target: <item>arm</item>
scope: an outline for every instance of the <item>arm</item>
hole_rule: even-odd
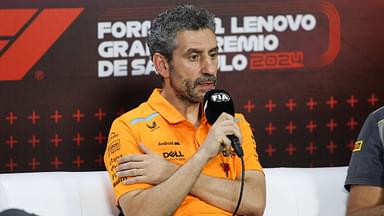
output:
[[[155,170],[158,176],[165,176],[157,167],[160,165],[155,161],[160,159],[169,163],[159,156],[154,154],[133,154],[120,158],[120,164],[116,169],[119,179],[125,179],[123,183],[127,184],[146,183],[155,184],[152,188],[136,190],[131,191],[124,194],[118,199],[125,215],[170,215],[177,209],[183,200],[190,192],[205,165],[209,160],[217,155],[220,151],[222,144],[229,148],[230,144],[230,140],[225,136],[228,134],[238,133],[233,125],[233,119],[228,113],[220,116],[210,130],[206,139],[197,152],[187,162],[165,178],[154,180],[150,178],[154,174],[151,170]],[[165,196],[168,202],[158,202],[158,200],[164,199]],[[145,151],[142,145],[138,145]],[[121,177],[133,177],[126,179]]]
[[[187,163],[182,166],[171,176],[163,182],[149,189],[143,190],[136,190],[126,193],[119,199],[119,203],[122,208],[125,215],[171,215],[178,207],[193,186],[203,167],[209,158],[204,152],[200,151],[193,156]],[[168,200],[165,202],[160,202],[158,201],[165,198]]]
[[[139,158],[137,163],[128,162],[129,160],[123,158],[122,161],[118,167],[118,177],[132,177],[122,182],[125,184],[144,183],[148,183],[153,185],[157,185],[165,181],[173,175],[178,170],[178,165],[175,164],[166,160],[152,151],[144,145],[140,144],[139,147],[144,154],[135,155]],[[215,206],[226,210],[230,212],[234,210],[239,198],[240,184],[240,177],[236,180],[224,179],[201,174],[200,175],[189,193]],[[245,172],[245,179],[243,197],[239,210],[239,214],[252,215],[262,215],[265,207],[265,177],[261,172],[252,170],[253,168],[250,170]],[[248,147],[247,152],[250,161],[257,161],[257,158],[249,157],[249,155],[255,156],[253,152],[255,144],[252,137],[248,136],[246,142],[251,143]]]
[[[345,184],[347,190],[350,185],[350,192],[348,201],[347,214],[349,216],[366,216],[384,215],[384,191],[383,184],[384,186],[383,176],[384,170],[383,161],[383,142],[380,136],[379,122],[383,115],[380,112],[372,113],[366,119],[360,132],[354,148],[352,152]]]
[[[234,210],[238,201],[240,189],[240,179],[235,180],[231,180],[213,177],[201,174],[196,182],[191,192],[194,195],[211,204],[222,208],[230,212]],[[243,197],[241,203],[238,213],[244,215],[262,215],[265,207],[265,177],[260,171],[246,171],[245,173]]]
[[[143,145],[141,143],[140,147],[145,154],[137,156],[142,163],[135,164],[133,168],[125,166],[123,171],[119,172],[119,177],[131,176],[135,178],[130,178],[124,181],[123,184],[143,183],[143,182],[156,185],[161,183],[172,177],[178,170],[179,166],[164,159]],[[192,188],[190,193],[195,196],[211,204],[224,209],[230,212],[234,210],[239,197],[240,185],[240,179],[232,180],[214,177],[206,175],[200,173],[200,174]],[[248,215],[262,215],[265,205],[265,177],[260,171],[246,171],[245,173],[243,198],[238,213]],[[134,170],[142,170],[142,173],[137,173],[140,171],[132,171]]]
[[[382,187],[371,186],[361,185],[352,185],[350,191],[347,210],[347,216],[379,216],[384,215],[384,198],[383,194],[384,190]]]

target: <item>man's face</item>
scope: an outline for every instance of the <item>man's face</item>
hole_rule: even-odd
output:
[[[218,64],[218,49],[215,34],[209,29],[201,29],[203,30],[191,31],[181,31],[176,34],[176,46],[173,52],[173,57],[170,63],[170,84],[178,97],[189,102],[194,103],[202,102],[205,94],[208,91],[215,88],[216,84],[216,79]]]

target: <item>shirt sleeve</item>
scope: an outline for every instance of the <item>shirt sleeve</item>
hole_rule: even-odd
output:
[[[360,132],[351,156],[346,179],[345,183],[345,187],[348,191],[351,185],[363,185],[380,186],[384,186],[383,153],[383,144],[380,139],[379,130],[377,125],[377,121],[372,113],[370,114],[366,120]]]
[[[104,158],[104,162],[112,184],[117,202],[123,194],[136,189],[143,189],[151,187],[151,185],[142,183],[140,184],[125,185],[121,182],[126,178],[118,178],[115,169],[118,164],[118,159],[124,156],[131,154],[142,154],[138,146],[139,140],[135,135],[128,124],[120,117],[113,122],[109,133],[107,146],[105,151]]]
[[[244,157],[245,170],[255,170],[263,172],[262,171],[262,166],[261,166],[256,148],[256,142],[254,138],[252,130],[250,125],[246,120],[242,114],[236,114],[236,118],[240,118],[239,125],[241,130],[242,136],[242,146],[244,154],[243,159]],[[239,159],[237,164],[236,162],[236,170],[238,171],[237,176],[241,175],[241,162]]]

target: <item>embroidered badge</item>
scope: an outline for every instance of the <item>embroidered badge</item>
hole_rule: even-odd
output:
[[[357,152],[361,150],[363,145],[363,140],[359,140],[355,142],[354,147],[352,152]]]
[[[156,121],[155,123],[153,120],[152,125],[150,125],[146,124],[146,125],[149,129],[153,129],[157,127]]]

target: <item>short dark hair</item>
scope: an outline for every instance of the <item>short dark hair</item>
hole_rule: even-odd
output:
[[[172,58],[172,52],[176,46],[175,42],[176,35],[178,31],[209,29],[215,32],[215,28],[214,15],[206,9],[197,8],[191,5],[176,6],[173,10],[167,10],[161,13],[152,21],[151,26],[147,39],[147,42],[150,52],[152,58],[153,54],[157,52],[165,56],[169,62]]]

